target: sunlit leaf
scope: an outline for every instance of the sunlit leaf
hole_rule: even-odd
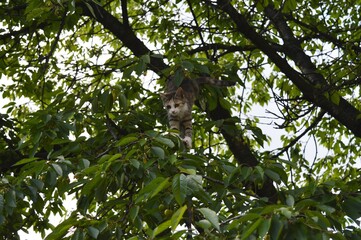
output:
[[[169,221],[166,221],[162,223],[154,229],[151,235],[152,238],[156,238],[155,237],[163,232],[170,227],[171,227],[171,220],[167,220]]]
[[[158,177],[152,180],[152,181],[139,191],[138,195],[135,201],[135,203],[138,203],[150,197],[150,198],[156,196],[159,192],[165,188],[166,188],[172,183],[170,183],[168,178]]]
[[[212,210],[208,208],[202,208],[198,209],[202,214],[212,225],[214,227],[219,231],[220,231],[220,226],[218,217],[217,213]]]
[[[133,223],[135,219],[138,215],[140,207],[136,205],[137,206],[134,206],[131,208],[129,214],[130,212],[130,218]]]
[[[70,217],[65,220],[60,224],[54,228],[50,234],[46,236],[45,240],[55,240],[60,239],[66,235],[70,228],[77,225],[77,219],[73,216]]]
[[[183,215],[187,209],[187,206],[185,205],[180,208],[172,215],[171,220],[171,227],[172,231],[175,231],[178,226],[178,225],[181,220],[183,216]]]
[[[40,158],[34,157],[32,158],[26,158],[21,160],[17,162],[12,166],[15,166],[22,165],[28,163],[38,160]]]
[[[252,225],[248,227],[246,231],[245,231],[241,237],[242,240],[247,239],[258,227],[262,222],[263,220],[264,219],[260,218],[258,219],[253,223],[252,224]]]

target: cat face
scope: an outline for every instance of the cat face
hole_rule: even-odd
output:
[[[169,116],[173,117],[177,117],[182,118],[184,114],[188,111],[188,107],[186,103],[184,101],[174,98],[173,98],[168,101],[164,103],[164,107],[165,107],[167,111]]]
[[[189,110],[188,106],[187,101],[183,92],[182,88],[178,88],[176,92],[172,94],[166,93],[161,94],[161,98],[162,98],[165,109],[167,110],[168,116],[172,117],[176,117],[180,119],[186,114],[187,114]]]

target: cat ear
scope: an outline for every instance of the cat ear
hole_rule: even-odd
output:
[[[165,93],[160,93],[161,100],[164,102],[165,102],[167,98],[167,94]]]
[[[175,97],[178,98],[184,98],[184,92],[182,88],[180,87],[176,90]]]
[[[165,92],[167,93],[160,93],[161,100],[164,102],[162,103],[164,103],[170,100],[170,99],[172,95],[173,94],[169,93]]]

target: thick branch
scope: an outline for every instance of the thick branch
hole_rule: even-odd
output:
[[[299,141],[303,136],[317,126],[317,125],[322,119],[325,114],[325,111],[321,111],[315,119],[310,125],[310,126],[305,129],[300,135],[295,138],[286,146],[279,152],[275,155],[271,157],[276,158],[277,158],[287,151]]]
[[[310,30],[314,33],[316,38],[324,40],[332,43],[336,46],[345,50],[347,50],[347,45],[350,43],[347,43],[335,37],[328,33],[320,31],[316,26],[313,26],[301,21],[290,14],[291,15],[284,16],[289,20],[291,20],[301,26]],[[360,47],[355,44],[354,44],[352,45],[351,46],[351,50],[352,49],[357,53],[355,54],[361,53],[361,47]],[[346,31],[348,30],[343,30]]]
[[[325,80],[321,74],[316,72],[316,66],[312,62],[309,56],[305,54],[298,39],[296,39],[291,29],[287,24],[281,12],[275,10],[272,6],[268,6],[265,10],[266,15],[270,18],[276,27],[280,34],[284,42],[285,49],[284,53],[292,59],[300,69],[304,76],[313,84],[320,84],[324,85],[327,84]]]
[[[87,5],[82,2],[79,3],[79,7],[81,7],[84,15],[88,16],[94,19],[103,25],[105,29],[109,30],[113,34],[125,44],[136,56],[140,56],[150,54],[150,63],[149,65],[150,69],[156,72],[161,75],[163,70],[167,68],[167,66],[162,59],[155,57],[151,56],[151,51],[145,45],[135,34],[131,27],[127,25],[122,23],[116,18],[96,3],[92,1],[88,1]],[[90,12],[88,5],[93,9]]]
[[[300,65],[301,73],[292,68],[285,58],[281,57],[262,36],[258,34],[248,22],[246,18],[241,14],[230,4],[228,0],[217,0],[218,7],[228,14],[230,17],[236,24],[240,33],[241,33],[249,39],[271,59],[277,66],[300,90],[303,94],[304,98],[309,101],[320,107],[344,125],[356,136],[361,137],[361,112],[339,95],[336,96],[336,101],[331,101],[330,95],[338,93],[332,93],[326,92],[331,88],[327,83],[321,74],[317,73],[314,65],[310,61],[309,57],[303,53],[302,49],[297,46],[297,41],[293,38],[289,30],[284,26],[279,26],[285,41],[287,41],[288,46],[285,44],[289,51],[287,51],[288,55],[295,61],[297,65]],[[291,49],[293,45],[295,48]]]
[[[235,131],[231,133],[225,129],[221,129],[221,132],[226,141],[229,148],[232,152],[234,156],[238,163],[242,165],[246,165],[252,167],[256,166],[260,163],[251,150],[249,146],[239,131]],[[259,196],[266,197],[272,202],[277,202],[277,191],[271,180],[267,178],[265,181],[263,186],[259,189],[253,189],[255,193]],[[212,120],[231,119],[231,114],[218,103],[216,109],[209,112],[209,115]],[[233,124],[229,127],[236,129],[234,123],[226,123],[229,124]]]
[[[91,13],[86,5],[81,5],[86,15],[94,18],[117,37],[137,56],[141,56],[150,52],[150,50],[146,47],[142,41],[137,38],[131,28],[121,23],[114,17],[97,4],[92,4],[92,6],[95,10],[95,18]],[[221,131],[230,149],[239,163],[245,165],[254,166],[258,165],[258,161],[247,144],[239,133],[236,135],[231,135],[224,130]],[[257,195],[264,197],[268,197],[274,203],[277,199],[277,192],[272,182],[269,178],[261,189],[254,189]],[[213,120],[223,119],[227,119],[231,117],[230,113],[226,110],[222,108],[219,103],[217,109],[208,113]],[[150,68],[157,73],[160,74],[167,66],[162,59],[156,58],[152,58]]]
[[[144,43],[137,38],[131,28],[121,23],[113,16],[98,5],[92,3],[92,7],[97,10],[95,12],[95,18],[85,5],[81,5],[84,11],[84,14],[94,18],[117,37],[137,56],[141,56],[150,53],[150,51],[144,44]],[[230,149],[239,163],[244,165],[253,166],[258,165],[258,161],[247,144],[238,132],[236,136],[230,134],[223,130],[221,131]],[[265,181],[264,186],[260,189],[254,189],[257,195],[264,197],[268,197],[274,203],[277,199],[277,192],[272,181],[269,179]],[[223,119],[227,119],[231,117],[230,113],[226,110],[222,108],[219,103],[217,109],[208,113],[213,120]],[[167,66],[162,59],[156,58],[152,58],[150,68],[157,73],[160,74]]]

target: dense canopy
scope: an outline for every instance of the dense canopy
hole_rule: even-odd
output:
[[[0,4],[0,77],[1,81],[0,148],[0,235],[5,239],[18,239],[20,231],[32,229],[46,239],[269,239],[361,239],[360,221],[361,213],[361,77],[361,47],[361,0],[340,1],[292,0],[276,1],[186,0],[3,0]],[[194,140],[193,149],[187,150],[176,132],[168,130],[166,114],[159,96],[168,78],[179,83],[185,78],[195,78],[199,76],[209,76],[225,81],[233,81],[237,86],[226,89],[204,86],[193,110]],[[66,197],[77,203],[74,210],[63,205]],[[62,220],[53,226],[50,222],[53,215],[60,215]]]

